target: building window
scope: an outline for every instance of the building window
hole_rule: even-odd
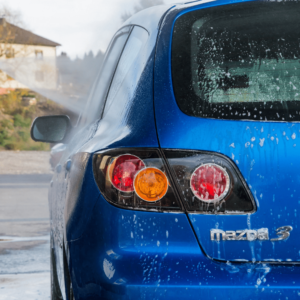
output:
[[[36,71],[35,74],[35,80],[38,82],[43,82],[44,80],[44,76],[43,71]]]
[[[6,58],[13,58],[15,56],[14,49],[12,48],[9,48],[5,49],[5,54]]]
[[[42,60],[43,58],[43,51],[39,50],[35,50],[35,56],[37,60]]]

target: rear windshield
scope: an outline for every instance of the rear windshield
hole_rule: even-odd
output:
[[[174,27],[172,47],[172,74],[174,91],[177,102],[181,110],[188,115],[222,119],[232,119],[286,121],[300,121],[300,3],[295,2],[271,3],[255,3],[230,5],[194,11],[185,14],[178,18]]]

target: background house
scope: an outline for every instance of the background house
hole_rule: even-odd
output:
[[[8,22],[7,22],[5,18],[0,18],[0,69],[6,70],[6,72],[1,71],[0,76],[0,93],[8,90],[25,88],[34,86],[38,88],[49,89],[55,89],[57,85],[56,58],[56,48],[59,44],[48,39],[42,37]],[[15,80],[14,78],[24,79],[22,80]]]

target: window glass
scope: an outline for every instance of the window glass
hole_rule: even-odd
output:
[[[101,70],[99,77],[94,85],[91,95],[86,107],[86,110],[83,114],[82,118],[82,122],[89,121],[93,121],[100,118],[101,114],[109,87],[121,54],[130,32],[132,28],[131,26],[127,26],[118,31],[114,37],[109,47],[103,64]]]
[[[273,3],[233,5],[228,7],[221,7],[189,13],[180,18],[175,24],[172,54],[172,68],[173,82],[176,99],[181,109],[188,114],[196,116],[230,119],[270,120],[286,121],[291,120],[300,121],[300,5],[296,2],[285,4],[280,3]]]
[[[130,69],[134,64],[142,47],[145,43],[148,37],[148,33],[142,27],[134,27],[125,47],[119,62],[108,94],[105,106],[104,115],[108,111],[117,95],[124,81],[127,74]],[[133,85],[133,82],[130,83]]]

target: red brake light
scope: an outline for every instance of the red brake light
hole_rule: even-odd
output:
[[[139,158],[133,155],[126,154],[120,156],[115,159],[109,167],[109,176],[110,180],[114,187],[120,191],[125,192],[133,192],[134,190],[133,183],[135,175],[142,169],[145,167],[144,162]]]
[[[218,202],[225,198],[228,193],[230,186],[230,178],[228,174],[225,169],[215,164],[210,163],[199,166],[192,174],[190,183],[191,185],[191,189],[194,195],[200,200],[209,203]]]

